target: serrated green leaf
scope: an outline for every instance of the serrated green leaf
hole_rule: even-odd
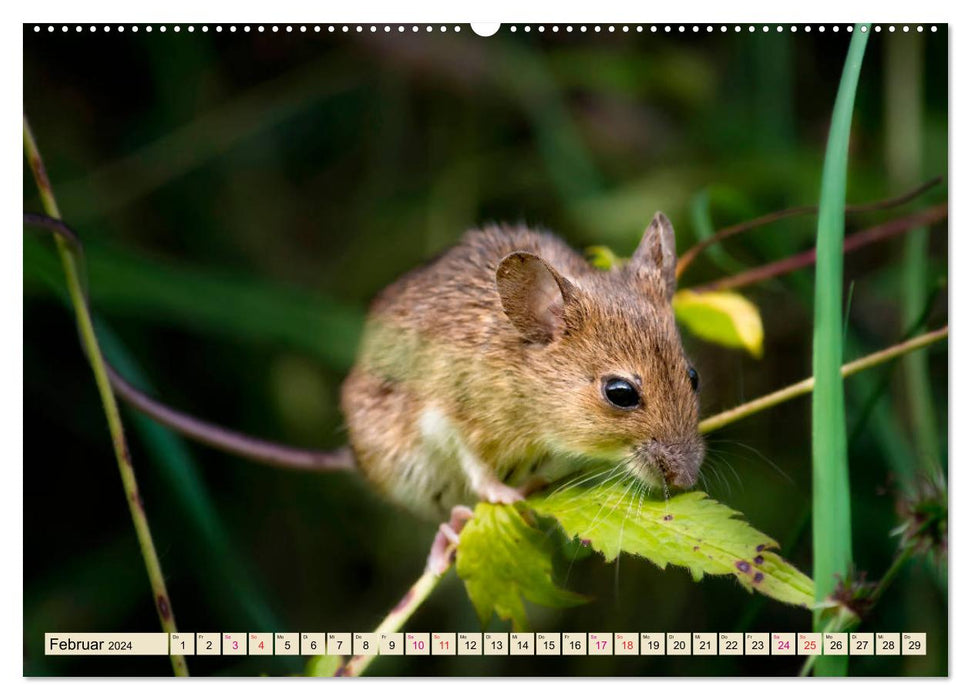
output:
[[[587,597],[560,588],[552,579],[554,542],[542,532],[530,526],[514,506],[479,503],[475,509],[474,516],[463,528],[457,550],[456,571],[465,584],[467,592],[483,627],[488,623],[494,611],[501,619],[512,620],[514,630],[526,630],[528,625],[523,599],[548,607],[568,607],[588,602]]]
[[[687,567],[696,581],[704,575],[734,575],[746,590],[759,592],[782,602],[807,607],[814,604],[814,585],[812,580],[771,550],[779,548],[775,541],[737,517],[739,513],[698,491],[683,493],[666,500],[642,498],[622,485],[614,483],[585,488],[570,487],[530,499],[527,504],[538,513],[557,519],[568,534],[586,540],[610,562],[622,552],[644,557],[663,569],[669,564]]]
[[[762,356],[764,332],[758,308],[743,296],[733,292],[696,292],[689,290],[681,290],[674,295],[672,302],[677,320],[695,335],[702,339],[728,347],[744,348],[753,356],[758,358]]]

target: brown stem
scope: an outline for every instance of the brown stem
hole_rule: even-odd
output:
[[[757,267],[692,288],[695,292],[707,292],[728,289],[735,289],[780,276],[813,264],[816,259],[816,249],[814,248],[793,256]],[[843,249],[845,253],[906,232],[913,229],[943,220],[947,217],[948,206],[946,202],[905,217],[883,223],[856,233],[846,238]]]
[[[818,205],[805,205],[790,208],[768,214],[721,229],[709,238],[699,242],[680,256],[676,268],[676,276],[680,277],[688,266],[707,248],[732,236],[776,221],[795,216],[814,213],[818,210]],[[940,183],[943,178],[938,176],[913,190],[889,199],[847,206],[844,211],[849,214],[892,208],[912,200]]]

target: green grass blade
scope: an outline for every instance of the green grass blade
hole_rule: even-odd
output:
[[[813,351],[813,373],[816,381],[812,401],[813,525],[814,575],[817,601],[825,599],[834,589],[838,577],[846,575],[852,562],[850,494],[843,384],[840,369],[842,362],[842,302],[844,214],[850,131],[856,91],[868,35],[868,25],[857,25],[851,40],[834,108],[823,169],[817,232],[817,251]],[[817,675],[845,675],[847,667],[846,657],[824,657],[816,668]],[[822,621],[818,612],[814,616],[814,629],[822,630]]]
[[[898,36],[885,43],[886,153],[888,173],[893,187],[922,178],[923,88],[923,36],[914,34]],[[928,353],[915,353],[902,360],[906,392],[906,405],[919,457],[914,463],[934,483],[943,484],[937,424],[928,368]],[[903,241],[903,263],[901,327],[908,328],[921,317],[930,287],[928,281],[928,255],[929,231],[926,227],[911,232]]]
[[[364,315],[362,309],[318,293],[284,287],[245,276],[160,262],[125,250],[90,244],[85,248],[90,304],[108,317],[152,318],[159,325],[168,324],[203,333],[260,343],[276,343],[304,352],[343,372],[352,364]],[[57,261],[53,253],[39,239],[28,237],[24,239],[24,283],[40,282],[39,288],[58,288],[55,276]]]

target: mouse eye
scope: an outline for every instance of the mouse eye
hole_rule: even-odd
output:
[[[694,367],[689,367],[688,372],[688,377],[690,381],[693,391],[697,392],[699,388],[699,376],[697,372]]]
[[[629,410],[640,406],[640,395],[636,388],[627,380],[615,377],[609,377],[604,382],[603,389],[604,395],[611,404],[618,408]]]

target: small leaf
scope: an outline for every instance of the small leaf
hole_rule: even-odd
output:
[[[617,256],[609,247],[600,245],[590,246],[585,249],[586,258],[593,267],[604,270],[610,270],[622,264],[626,260]]]
[[[481,503],[476,506],[474,516],[463,528],[457,551],[456,570],[465,583],[467,592],[483,627],[487,624],[494,611],[501,619],[512,620],[514,629],[523,630],[529,627],[522,598],[537,604],[549,607],[571,607],[588,601],[586,597],[558,587],[552,580],[553,541],[542,532],[527,524],[514,506]]]
[[[527,504],[538,513],[557,519],[568,534],[586,540],[610,562],[622,551],[647,558],[663,569],[669,564],[687,567],[696,581],[704,575],[734,575],[746,590],[759,592],[782,602],[809,607],[814,604],[814,582],[771,550],[778,547],[776,542],[737,517],[739,513],[697,491],[682,493],[666,500],[644,498],[617,482],[588,488],[566,487],[546,496],[532,497]]]
[[[757,307],[744,297],[734,292],[696,292],[689,290],[681,290],[674,295],[672,302],[677,320],[683,324],[695,335],[705,340],[729,347],[746,349],[751,355],[757,358],[762,356],[764,332],[760,315]]]

